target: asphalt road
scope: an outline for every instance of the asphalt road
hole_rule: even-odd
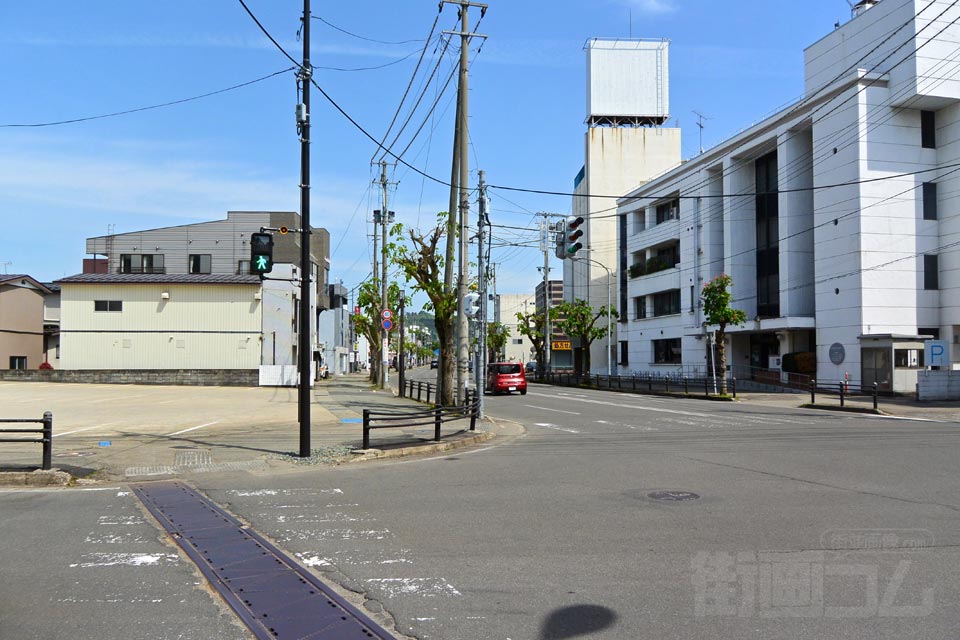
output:
[[[236,479],[217,478],[203,484],[210,494],[314,566],[383,604],[404,632],[423,639],[710,638],[945,638],[959,629],[960,573],[959,425],[885,419],[531,386],[527,396],[487,397],[489,415],[527,425],[526,433],[509,442],[446,457],[330,470],[237,486]],[[662,502],[648,496],[655,491],[690,492],[700,497],[688,501]]]
[[[911,421],[739,404],[626,395],[531,385],[527,396],[486,396],[487,412],[498,421],[518,423],[515,436],[448,456],[336,467],[317,466],[283,473],[247,472],[196,475],[191,482],[303,562],[388,610],[402,633],[429,640],[605,638],[949,638],[960,628],[960,477],[960,424]],[[0,637],[192,638],[243,637],[182,560],[163,562],[173,552],[122,489],[111,492],[0,492],[0,533],[7,549],[0,593]],[[103,553],[161,555],[152,564],[108,564]],[[139,517],[130,528],[114,531],[111,516]],[[677,502],[651,498],[660,490],[666,498],[698,497]],[[65,619],[97,634],[74,633]],[[7,633],[27,621],[33,633]]]

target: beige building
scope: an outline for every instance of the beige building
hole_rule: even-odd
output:
[[[536,296],[532,294],[499,294],[497,301],[497,321],[509,329],[509,336],[504,348],[506,361],[514,361],[527,362],[536,359],[531,352],[532,344],[529,339],[522,335],[518,328],[517,313],[532,314],[536,312]]]
[[[148,274],[80,274],[57,281],[61,289],[60,363],[63,369],[258,369],[261,359],[262,291],[259,277],[250,275]],[[38,307],[38,323],[42,310]]]
[[[0,275],[0,367],[11,369],[37,369],[43,361],[43,296],[50,292],[45,286],[27,275],[5,275]]]

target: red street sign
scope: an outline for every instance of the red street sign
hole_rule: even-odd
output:
[[[392,311],[388,309],[384,309],[381,313],[381,317],[385,320],[388,320],[392,318]]]
[[[391,320],[386,318],[382,320],[382,326],[386,331],[390,331],[392,328],[393,324]]]
[[[359,315],[360,313],[360,306],[355,306],[354,313],[355,315]]]

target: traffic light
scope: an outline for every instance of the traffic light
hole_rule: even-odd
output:
[[[273,267],[273,239],[271,234],[265,233],[255,233],[251,235],[251,246],[250,273],[256,275],[262,275],[271,272]]]
[[[584,224],[584,218],[580,216],[572,216],[567,218],[565,235],[566,239],[565,248],[566,257],[573,257],[584,245],[584,230],[581,228]]]
[[[464,296],[464,311],[467,316],[473,318],[477,316],[480,310],[480,295],[477,293],[470,293]]]
[[[566,249],[566,225],[565,221],[558,221],[554,228],[556,232],[555,239],[555,253],[556,257],[562,260],[567,258]]]

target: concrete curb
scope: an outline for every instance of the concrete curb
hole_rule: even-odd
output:
[[[451,440],[386,449],[353,450],[351,458],[345,458],[341,461],[348,464],[359,462],[406,457],[425,454],[446,452],[485,442],[495,438],[496,434],[488,431],[462,437]]]
[[[69,473],[57,469],[53,469],[48,471],[40,470],[29,472],[0,472],[0,486],[19,486],[38,487],[61,486],[68,486],[72,484],[74,479]]]
[[[800,408],[833,411],[864,414],[890,416],[895,415],[878,409],[859,407],[841,407],[838,405],[827,405],[806,403],[800,405]]]

